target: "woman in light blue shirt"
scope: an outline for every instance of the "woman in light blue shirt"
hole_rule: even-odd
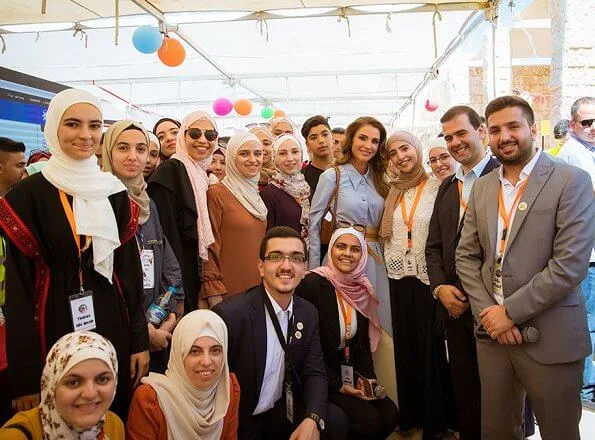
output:
[[[337,211],[337,220],[351,224],[362,225],[366,228],[365,233],[370,255],[366,267],[366,275],[371,282],[377,294],[379,301],[378,311],[381,324],[387,333],[392,334],[388,277],[383,259],[383,250],[378,238],[378,230],[384,207],[384,200],[388,192],[388,186],[383,179],[384,167],[384,145],[386,138],[386,130],[379,121],[371,117],[360,117],[351,123],[346,130],[341,159],[338,163],[339,173],[339,189]],[[336,181],[336,173],[333,167],[322,173],[311,204],[309,227],[309,265],[311,270],[321,265],[321,257],[327,252],[321,252],[320,229],[327,205],[332,196]]]

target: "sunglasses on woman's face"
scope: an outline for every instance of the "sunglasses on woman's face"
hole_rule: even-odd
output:
[[[188,134],[189,137],[195,140],[199,139],[202,135],[204,133],[205,138],[209,141],[214,141],[218,136],[218,132],[215,130],[204,130],[204,131],[198,128],[190,128],[185,131],[185,134]]]
[[[361,224],[352,224],[346,221],[341,220],[337,222],[337,228],[349,228],[351,227],[357,231],[365,234],[366,230],[366,226],[365,226]]]

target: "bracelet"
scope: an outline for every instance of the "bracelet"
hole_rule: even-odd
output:
[[[436,286],[432,292],[434,299],[438,299],[438,293],[439,295],[440,288],[444,286],[444,284],[440,284]]]

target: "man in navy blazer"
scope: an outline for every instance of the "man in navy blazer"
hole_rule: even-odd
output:
[[[293,228],[277,227],[269,230],[262,241],[258,266],[264,283],[217,305],[214,309],[226,323],[229,335],[228,356],[230,370],[236,374],[241,390],[238,438],[242,440],[276,439],[315,440],[320,438],[343,439],[347,436],[348,419],[340,409],[327,402],[327,376],[320,343],[317,311],[309,302],[292,294],[306,272],[307,248],[303,239]]]

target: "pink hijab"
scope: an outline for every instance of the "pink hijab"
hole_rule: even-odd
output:
[[[199,257],[203,260],[208,260],[208,247],[215,242],[208,213],[206,192],[209,184],[209,180],[206,171],[212,160],[212,154],[206,158],[198,162],[191,158],[186,148],[185,139],[185,133],[189,126],[199,120],[204,119],[210,122],[215,130],[217,129],[215,121],[208,113],[197,111],[186,116],[183,120],[177,136],[176,151],[171,157],[176,159],[182,162],[187,170],[194,195],[197,214],[198,250]]]
[[[369,323],[369,334],[371,351],[375,351],[378,345],[381,335],[381,329],[377,312],[378,305],[379,303],[374,290],[369,280],[365,274],[365,270],[368,257],[367,245],[364,236],[353,227],[336,229],[333,233],[329,245],[329,252],[327,256],[327,262],[325,266],[321,266],[311,271],[320,275],[328,279],[343,298],[348,303],[368,319]],[[362,251],[361,258],[356,268],[350,274],[345,274],[337,270],[334,266],[330,253],[335,242],[341,235],[350,234],[358,238]]]

